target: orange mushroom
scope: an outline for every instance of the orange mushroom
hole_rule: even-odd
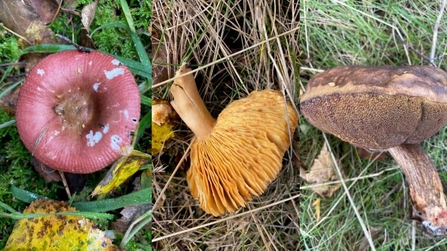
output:
[[[186,124],[196,136],[191,145],[191,166],[187,173],[187,179],[189,187],[194,198],[200,200],[200,206],[205,212],[218,216],[228,212],[233,213],[240,207],[244,206],[253,196],[262,194],[270,183],[275,179],[281,169],[283,156],[290,145],[292,135],[298,123],[298,116],[294,107],[285,100],[281,92],[269,89],[253,92],[247,97],[233,102],[225,108],[216,120],[211,116],[199,94],[192,74],[188,74],[190,70],[183,65],[175,76],[186,75],[176,79],[170,90],[174,98],[171,104]]]

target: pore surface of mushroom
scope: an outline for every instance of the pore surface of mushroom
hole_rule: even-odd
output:
[[[312,124],[321,130],[336,136],[359,147],[374,149],[388,149],[391,154],[401,167],[409,186],[410,194],[416,209],[416,216],[435,234],[444,234],[447,226],[447,208],[441,182],[431,159],[418,143],[430,137],[440,130],[447,122],[447,73],[438,68],[427,66],[403,66],[399,67],[389,66],[343,66],[328,70],[313,77],[308,83],[306,93],[300,97],[300,108],[305,118]]]
[[[140,114],[140,94],[134,78],[126,66],[113,57],[96,51],[87,52],[71,51],[65,51],[47,56],[42,60],[30,71],[20,91],[17,103],[16,117],[19,134],[27,149],[38,159],[45,164],[57,170],[74,173],[89,173],[97,171],[109,165],[119,157],[121,148],[131,144],[131,133],[136,129]]]
[[[174,99],[171,104],[196,137],[191,146],[191,165],[186,177],[193,197],[200,201],[200,206],[205,212],[218,216],[228,212],[234,212],[240,207],[245,205],[246,201],[251,200],[253,195],[261,195],[269,184],[277,175],[282,166],[282,158],[290,144],[292,135],[298,123],[298,116],[293,106],[285,100],[281,92],[267,89],[267,90],[253,92],[247,97],[233,102],[224,109],[216,121],[209,113],[200,97],[192,74],[188,74],[183,77],[177,78],[171,88]],[[182,66],[176,76],[187,73],[191,70]]]

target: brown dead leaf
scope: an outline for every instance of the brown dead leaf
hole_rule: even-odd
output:
[[[314,161],[314,163],[308,172],[300,168],[300,177],[304,179],[308,183],[313,185],[326,183],[331,181],[335,181],[339,180],[337,174],[334,172],[332,159],[330,153],[325,144],[319,153],[318,157]],[[338,190],[341,185],[340,183],[333,185],[325,185],[312,188],[314,192],[318,193],[321,196],[328,198],[332,196],[334,192]]]
[[[122,216],[122,217],[114,222],[111,223],[111,225],[112,229],[118,232],[122,233],[126,232],[132,222],[134,221],[147,211],[150,210],[150,204],[141,204],[143,205],[127,206],[120,212]]]
[[[40,16],[40,20],[45,24],[48,24],[53,21],[58,14],[59,14],[59,9],[60,11],[58,4],[53,0],[28,0],[29,4],[34,7],[35,12]]]
[[[0,19],[8,30],[12,31],[20,37],[19,42],[20,47],[24,48],[30,45],[43,44],[55,44],[52,31],[43,24],[39,16],[31,6],[20,0],[11,0],[9,1],[0,1]],[[46,55],[37,53],[30,53],[32,54],[27,54],[22,58],[25,60],[26,64],[25,70],[28,71],[38,63]]]
[[[90,36],[89,31],[90,26],[94,19],[98,4],[98,0],[97,0],[92,3],[86,6],[82,9],[81,16],[81,21],[84,27],[81,29],[80,38],[80,45],[89,48],[97,49],[96,48],[92,39]]]
[[[31,156],[31,162],[33,165],[36,171],[44,178],[46,182],[57,181],[55,182],[61,181],[61,177],[58,171],[55,170],[49,167],[42,163],[33,156]]]
[[[92,3],[87,5],[82,9],[81,16],[82,17],[81,21],[85,28],[86,28],[87,32],[89,32],[89,29],[92,22],[95,16],[96,10],[97,10],[98,0],[97,0]]]
[[[19,0],[12,0],[10,1],[0,1],[0,19],[8,29],[9,29],[20,35],[23,39],[21,41],[21,45],[24,46],[47,43],[55,43],[52,35],[52,31],[43,24],[40,20],[39,16],[32,7]]]
[[[89,33],[86,28],[81,28],[80,36],[79,38],[80,40],[79,45],[89,48],[96,49],[96,46],[95,46],[93,41]]]
[[[7,93],[6,95],[1,98],[0,99],[0,107],[5,111],[11,116],[14,116],[15,114],[15,109],[19,91],[19,88],[17,88]]]
[[[364,238],[363,236],[362,241],[359,246],[354,250],[356,251],[361,251],[370,250],[370,247],[368,239],[365,236]],[[371,238],[373,241],[380,237],[381,232],[381,228],[380,227],[378,228],[371,228],[370,232],[371,236]]]

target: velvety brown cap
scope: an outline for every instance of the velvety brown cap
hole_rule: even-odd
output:
[[[343,66],[334,68],[318,74],[309,81],[306,91],[300,98],[300,110],[307,120],[322,131],[332,134],[359,147],[378,149],[385,149],[402,144],[412,144],[420,142],[430,137],[442,128],[447,122],[447,73],[438,68],[426,66]]]
[[[222,111],[210,135],[200,141],[196,139],[191,146],[191,166],[187,174],[188,183],[193,197],[200,200],[200,207],[206,212],[218,216],[228,212],[235,212],[240,206],[244,206],[247,200],[251,200],[253,195],[261,195],[281,169],[283,155],[290,145],[291,137],[298,123],[298,116],[292,105],[285,100],[281,92],[272,90],[264,90],[251,93],[248,97],[235,101]]]
[[[87,53],[76,51],[65,51],[47,56],[42,60],[30,71],[20,91],[17,103],[16,120],[19,133],[22,140],[29,151],[41,162],[57,170],[73,173],[89,173],[97,171],[113,163],[121,154],[121,148],[129,146],[132,138],[131,132],[135,130],[140,117],[140,94],[137,84],[128,68],[112,56],[95,51]]]

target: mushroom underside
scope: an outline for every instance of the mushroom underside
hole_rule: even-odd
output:
[[[300,107],[303,114],[310,123],[317,126],[322,131],[333,134],[343,140],[360,147],[374,149],[386,149],[403,144],[413,144],[418,143],[430,137],[440,130],[447,122],[447,103],[440,103],[426,100],[419,97],[410,97],[403,95],[390,95],[367,93],[360,94],[346,94],[342,95],[338,94],[326,95],[307,100],[300,103]]]
[[[290,134],[294,132],[298,119],[297,115],[290,104],[284,105],[284,101],[280,92],[269,90],[254,92],[246,98],[233,102],[221,113],[210,135],[201,141],[197,140],[192,144],[191,153],[191,166],[187,175],[188,184],[194,198],[199,199],[201,208],[206,212],[218,216],[223,214],[227,211],[234,212],[240,207],[245,205],[246,201],[251,200],[253,195],[260,195],[277,175],[282,167],[282,158],[290,143]]]

